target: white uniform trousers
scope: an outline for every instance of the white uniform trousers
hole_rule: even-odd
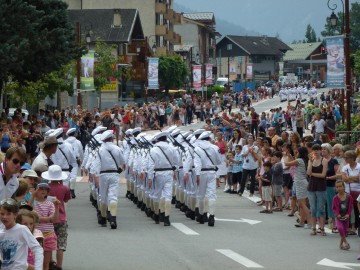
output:
[[[154,176],[153,183],[154,189],[153,196],[154,202],[159,202],[161,198],[164,198],[166,202],[167,201],[171,201],[172,199],[172,194],[173,176],[173,172],[169,170],[169,173],[157,174],[155,172],[155,178]]]
[[[209,200],[215,201],[217,197],[216,194],[216,176],[215,172],[207,172],[209,173],[201,174],[200,177],[200,183],[197,192],[197,200],[202,201],[207,197],[209,201],[211,201]]]
[[[100,175],[99,184],[99,189],[101,201],[102,204],[106,204],[107,205],[111,203],[112,202],[117,202],[118,200],[119,179],[119,174],[115,173],[108,173]]]

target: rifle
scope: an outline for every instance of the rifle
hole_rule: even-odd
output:
[[[183,136],[184,135],[180,133],[183,139],[191,148],[195,149],[195,147],[189,142],[191,141],[189,141]]]
[[[184,152],[186,151],[184,147],[179,143],[177,142],[175,138],[171,135],[168,136],[170,140],[174,146],[178,147]]]

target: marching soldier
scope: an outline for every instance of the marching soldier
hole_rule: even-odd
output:
[[[164,200],[164,226],[170,226],[170,219],[169,219],[171,208],[172,192],[172,188],[174,176],[174,172],[178,165],[178,161],[175,149],[167,142],[168,132],[161,132],[154,136],[154,140],[158,141],[150,151],[150,156],[151,156],[148,175],[149,175],[149,187],[154,186],[154,215],[155,223],[159,224],[160,221],[159,216],[160,201],[162,197]]]
[[[210,141],[211,132],[205,130],[199,137],[195,148],[194,163],[196,175],[196,180],[198,187],[197,200],[198,198],[200,216],[199,220],[200,224],[204,223],[205,214],[207,217],[207,212],[208,210],[210,215],[208,221],[208,226],[214,226],[215,220],[215,212],[216,190],[216,177],[217,165],[221,165],[222,159],[219,152],[219,148],[215,145],[213,145]],[[205,195],[208,199],[208,205],[205,205]]]
[[[49,166],[53,165],[53,163],[51,159],[51,157],[57,150],[59,144],[60,144],[54,136],[48,136],[47,138],[46,136],[44,141],[40,143],[40,149],[42,150],[35,159],[32,164],[32,169],[36,172],[39,177],[41,177],[42,172],[43,172],[47,171]]]
[[[75,187],[76,180],[78,169],[78,165],[74,154],[72,148],[69,144],[64,142],[63,137],[63,128],[58,128],[50,135],[56,137],[57,141],[61,143],[58,147],[56,152],[52,155],[51,159],[55,165],[59,165],[64,172],[69,172],[68,178],[64,181],[64,185],[70,187],[70,191],[72,196],[72,198],[76,198],[74,187]]]
[[[99,154],[95,158],[93,167],[96,171],[96,175],[99,175],[99,186],[101,205],[100,209],[101,211],[101,225],[105,227],[107,219],[107,209],[109,209],[111,217],[110,218],[110,223],[111,229],[116,229],[117,225],[116,218],[118,197],[117,197],[119,186],[119,176],[123,169],[125,164],[123,156],[121,150],[118,146],[113,143],[114,135],[112,131],[108,130],[101,135],[101,139],[103,142],[99,150]]]

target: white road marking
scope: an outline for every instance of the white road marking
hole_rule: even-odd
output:
[[[187,235],[199,235],[199,234],[188,227],[181,223],[171,223],[172,227],[173,226],[180,231]]]
[[[217,249],[216,251],[239,263],[248,268],[264,268],[264,267],[249,259],[231,250],[225,249]]]
[[[262,221],[255,220],[245,219],[236,220],[234,219],[223,219],[215,218],[216,221],[234,222],[243,223],[247,223],[251,225],[255,225],[261,223]]]
[[[325,258],[317,263],[319,265],[330,267],[338,268],[343,269],[354,269],[349,266],[356,267],[360,267],[360,265],[359,263],[355,263],[337,262],[333,261],[329,259]]]

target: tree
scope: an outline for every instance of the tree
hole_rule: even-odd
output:
[[[7,81],[9,76],[20,84],[29,85],[25,82],[35,82],[43,78],[47,74],[61,69],[63,65],[81,55],[80,50],[76,47],[75,40],[74,30],[68,20],[67,11],[67,5],[64,1],[58,0],[12,0],[10,1],[1,1],[0,6],[0,63],[1,67],[0,72],[0,80]]]
[[[354,55],[354,69],[356,74],[359,75],[360,75],[360,50],[357,50],[355,54]]]
[[[165,87],[165,90],[169,90],[171,87],[178,88],[182,87],[189,73],[189,71],[187,67],[179,55],[173,56],[161,56],[159,60],[159,80],[161,86]]]
[[[12,102],[14,107],[21,107],[25,103],[30,106],[38,105],[40,99],[42,100],[49,96],[53,98],[57,92],[67,92],[71,97],[73,94],[73,79],[75,75],[75,60],[67,64],[62,66],[60,70],[51,72],[51,73],[45,75],[40,79],[36,81],[25,81],[21,83],[18,81],[11,81],[6,83],[5,88],[5,92],[12,96]]]
[[[305,35],[305,39],[306,43],[311,43],[316,42],[317,39],[315,31],[309,23],[307,26],[307,27]]]

